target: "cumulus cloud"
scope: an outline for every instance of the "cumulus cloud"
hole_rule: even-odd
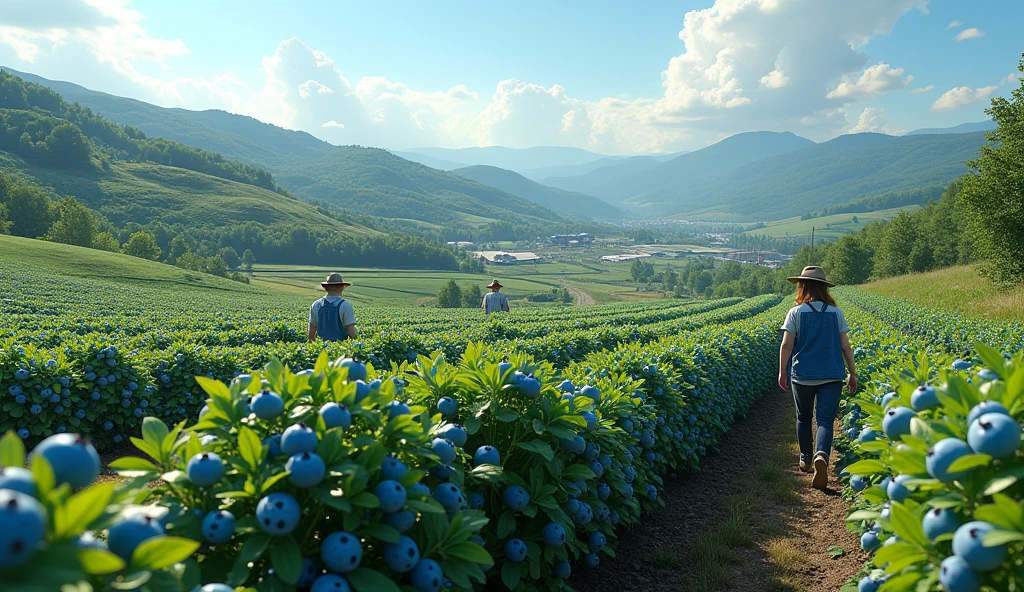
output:
[[[952,29],[961,26],[961,25],[960,21],[956,20],[952,20],[945,28],[947,30]]]
[[[969,28],[962,31],[956,35],[955,40],[958,42],[970,39],[981,38],[985,36],[984,32],[976,28]]]
[[[928,92],[934,89],[934,85],[927,85],[927,86],[911,90],[911,94],[920,94]]]
[[[984,100],[991,96],[998,86],[989,86],[975,89],[965,86],[961,86],[950,90],[941,95],[932,105],[931,110],[938,112],[948,111],[960,108],[980,100]]]
[[[868,132],[892,135],[899,135],[903,131],[890,127],[885,118],[885,114],[884,109],[868,107],[864,109],[860,115],[857,124],[849,130],[849,133],[864,133]]]
[[[155,38],[142,26],[143,16],[122,0],[6,0],[18,10],[0,20],[0,62],[23,67],[46,77],[77,81],[88,86],[169,106],[226,109],[290,128],[305,130],[329,141],[401,148],[426,145],[453,146],[500,144],[521,147],[543,144],[574,145],[612,153],[667,151],[698,146],[740,131],[764,129],[795,131],[819,140],[849,128],[845,107],[855,101],[905,87],[913,78],[897,65],[870,63],[862,48],[871,39],[889,33],[905,12],[925,9],[929,0],[716,0],[711,7],[686,13],[679,33],[682,49],[662,71],[663,93],[654,97],[581,99],[559,84],[546,86],[515,78],[499,81],[491,88],[418,89],[380,75],[350,81],[345,63],[295,38],[285,40],[269,55],[263,57],[261,77],[244,83],[230,73],[204,80],[177,76],[175,68],[190,57],[189,49],[180,40]]]
[[[903,77],[904,70],[900,68],[892,68],[889,64],[880,63],[866,69],[855,81],[846,76],[838,86],[826,95],[828,99],[842,99],[848,101],[855,101],[904,87],[913,80],[913,76]]]

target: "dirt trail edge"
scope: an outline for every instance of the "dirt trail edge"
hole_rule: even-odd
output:
[[[577,306],[588,306],[595,305],[596,301],[588,294],[580,289],[566,284],[562,284],[575,299]]]
[[[666,506],[644,516],[640,524],[621,533],[615,559],[604,555],[598,568],[575,567],[570,584],[580,592],[642,591],[647,592],[711,591],[778,592],[791,591],[834,592],[859,571],[867,557],[861,553],[856,536],[845,530],[846,507],[834,478],[825,492],[810,488],[810,476],[797,470],[793,403],[790,394],[774,392],[762,397],[743,420],[737,421],[723,438],[719,452],[702,459],[701,470],[668,481],[662,497]]]

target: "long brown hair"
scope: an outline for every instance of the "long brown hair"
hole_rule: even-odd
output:
[[[830,293],[828,287],[822,282],[810,280],[799,280],[797,284],[796,298],[795,300],[797,304],[803,304],[812,301],[820,301],[832,306],[837,306],[836,302]]]

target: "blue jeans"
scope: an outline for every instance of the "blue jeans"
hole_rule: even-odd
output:
[[[791,383],[797,415],[797,436],[802,460],[809,462],[818,454],[822,454],[828,462],[831,454],[835,418],[838,411],[843,386],[843,382],[838,381],[814,386]],[[817,426],[816,437],[812,442],[812,414],[816,414]]]

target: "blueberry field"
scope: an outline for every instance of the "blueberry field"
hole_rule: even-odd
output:
[[[63,277],[55,287],[49,269],[0,258],[0,482],[0,588],[7,590],[291,591],[569,590],[577,573],[615,564],[621,533],[643,527],[671,479],[700,479],[699,465],[763,396],[780,396],[775,383],[780,325],[792,298],[776,294],[743,299],[651,302],[518,311],[484,320],[480,311],[358,306],[359,339],[339,344],[305,343],[309,298],[217,283],[192,290],[118,277]],[[983,321],[845,287],[836,291],[849,323],[863,387],[843,401],[835,467],[848,509],[846,525],[872,557],[846,587],[851,590],[1024,590],[1024,454],[1021,447],[1024,394],[1024,325]]]

